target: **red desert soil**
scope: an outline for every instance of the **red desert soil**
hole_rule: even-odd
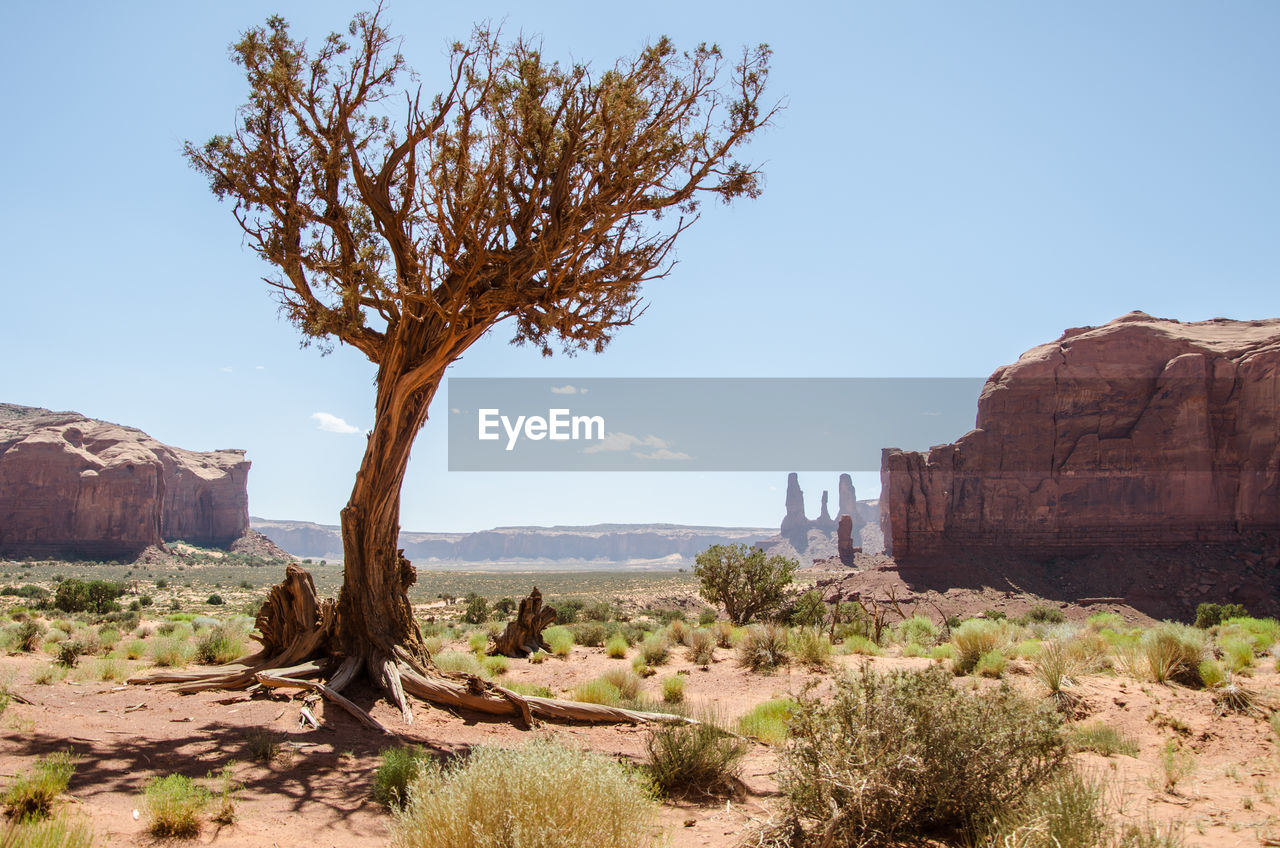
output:
[[[380,747],[413,742],[441,752],[455,752],[477,744],[516,745],[544,733],[570,744],[641,762],[646,731],[641,727],[545,725],[535,731],[418,704],[415,725],[403,726],[398,713],[368,690],[352,690],[352,698],[400,735],[398,739],[377,735],[335,707],[322,703],[311,708],[325,725],[319,729],[299,728],[300,702],[282,694],[211,692],[182,696],[160,687],[125,686],[108,682],[33,684],[33,674],[48,663],[48,657],[14,654],[3,659],[2,675],[12,675],[11,690],[31,703],[13,702],[1,721],[0,784],[29,767],[35,757],[71,747],[81,758],[69,789],[73,804],[89,816],[101,846],[157,845],[146,833],[140,790],[151,777],[176,772],[199,778],[235,760],[234,775],[244,786],[232,826],[207,825],[196,843],[226,846],[381,846],[388,841],[390,816],[369,798]],[[1143,683],[1121,677],[1091,676],[1079,687],[1092,711],[1091,716],[1137,739],[1140,757],[1076,755],[1088,769],[1107,780],[1125,818],[1182,823],[1188,846],[1280,846],[1280,748],[1265,719],[1217,715],[1209,693]],[[756,744],[743,769],[745,790],[738,799],[663,805],[660,819],[674,847],[739,845],[751,823],[766,819],[777,807],[776,753]],[[716,662],[705,672],[687,661],[681,648],[644,686],[656,698],[662,677],[686,670],[688,701],[732,719],[767,698],[800,691],[812,680],[823,690],[831,676],[794,666],[764,677],[739,668],[728,650],[717,649]],[[544,685],[559,693],[629,661],[608,659],[600,648],[575,647],[569,660],[512,661],[508,679]],[[1170,739],[1193,753],[1196,767],[1171,793],[1164,790],[1159,754]],[[265,728],[286,737],[285,753],[269,765],[251,761],[246,737]],[[1248,684],[1272,708],[1280,704],[1280,673],[1260,667]],[[1006,675],[1015,687],[1036,693],[1025,662],[1013,661]],[[877,669],[927,665],[930,660],[882,657],[871,660]],[[836,667],[856,667],[864,658],[840,655]],[[961,679],[957,686],[990,686],[993,681]]]

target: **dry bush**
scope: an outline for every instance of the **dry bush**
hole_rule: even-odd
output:
[[[957,674],[966,674],[972,671],[983,656],[997,650],[1006,640],[1006,628],[1002,623],[985,619],[971,619],[964,622],[952,631],[952,642],[955,646],[955,655],[953,661],[953,668]]]
[[[709,666],[714,660],[714,649],[716,645],[716,637],[710,630],[699,628],[691,632],[688,639],[688,655],[691,662],[704,667]]]
[[[21,821],[47,818],[51,814],[54,800],[65,791],[75,769],[76,757],[72,752],[58,752],[36,760],[30,774],[18,774],[3,795],[3,804],[9,817]]]
[[[737,648],[740,664],[754,671],[769,671],[789,662],[788,635],[786,628],[771,623],[749,627],[745,630]]]
[[[725,732],[714,716],[707,716],[695,724],[663,724],[652,729],[646,743],[649,773],[658,789],[667,795],[719,795],[735,792],[741,761],[750,747],[749,743]]]
[[[1058,715],[1051,707],[1027,700],[1006,686],[976,694],[952,686],[949,674],[936,666],[923,671],[877,674],[864,665],[861,678],[843,677],[828,702],[805,698],[790,723],[790,738],[779,771],[791,839],[821,838],[829,848],[893,845],[909,839],[957,837],[977,824],[991,821],[1029,790],[1051,778],[1065,758]]]
[[[465,759],[445,768],[427,765],[409,785],[409,800],[402,810],[393,812],[391,848],[489,848],[560,848],[564,846],[616,846],[620,848],[646,848],[654,843],[654,804],[645,785],[635,772],[600,754],[579,752],[545,740],[537,740],[518,750],[478,747]]]
[[[208,791],[184,775],[175,774],[152,779],[146,786],[144,801],[148,818],[148,831],[154,836],[163,837],[192,838],[199,834],[202,826],[202,816],[211,799]]]

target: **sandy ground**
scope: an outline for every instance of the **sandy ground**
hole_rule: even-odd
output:
[[[13,703],[0,721],[0,782],[29,767],[34,757],[70,747],[81,757],[69,789],[74,805],[90,817],[100,846],[150,846],[158,843],[144,832],[145,817],[134,819],[144,784],[152,777],[176,772],[200,778],[232,761],[236,779],[244,784],[234,825],[208,825],[196,843],[229,846],[376,846],[388,842],[390,816],[369,797],[380,748],[399,742],[414,742],[445,753],[480,744],[514,745],[545,733],[571,744],[639,762],[643,758],[645,730],[639,727],[545,725],[534,731],[521,731],[506,723],[421,705],[411,727],[369,690],[353,689],[351,697],[399,734],[399,740],[377,735],[330,705],[312,707],[324,724],[319,730],[299,727],[300,701],[281,694],[208,693],[180,696],[164,688],[91,682],[34,685],[32,675],[49,661],[45,655],[12,655],[0,659],[0,673],[12,677],[11,690],[31,703]],[[1080,685],[1091,715],[1134,737],[1142,747],[1140,757],[1076,755],[1087,768],[1107,778],[1115,803],[1124,818],[1182,823],[1187,846],[1280,846],[1280,748],[1265,719],[1217,714],[1209,693],[1094,675]],[[661,821],[673,848],[739,846],[752,823],[762,821],[777,808],[776,751],[756,744],[743,768],[744,790],[737,799],[663,805]],[[655,697],[663,677],[685,670],[688,701],[732,719],[767,698],[800,692],[809,682],[829,686],[830,673],[816,673],[794,666],[766,676],[745,672],[724,649],[706,671],[688,662],[680,649],[644,686]],[[513,659],[507,678],[547,686],[558,694],[628,661],[608,659],[600,648],[575,647],[571,657],[536,664]],[[1171,738],[1194,756],[1194,770],[1169,793],[1164,787],[1159,754]],[[286,737],[285,752],[269,765],[251,761],[246,738],[264,728]],[[1272,709],[1280,705],[1280,673],[1261,667],[1248,683]],[[1016,686],[1035,692],[1025,663],[1013,662],[1005,676]],[[872,661],[877,668],[927,665],[929,660],[882,657]],[[836,657],[836,668],[857,666],[862,657]],[[989,686],[992,681],[961,681],[958,685]]]

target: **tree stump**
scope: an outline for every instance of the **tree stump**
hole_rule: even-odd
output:
[[[490,655],[502,655],[515,658],[525,657],[538,650],[549,651],[549,646],[542,638],[542,631],[556,621],[557,614],[554,608],[543,606],[541,594],[535,585],[529,595],[521,601],[516,617],[507,626],[504,632],[495,639],[494,647],[489,651]]]

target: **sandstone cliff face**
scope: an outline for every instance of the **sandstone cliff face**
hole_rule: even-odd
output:
[[[1252,534],[1280,532],[1280,319],[1183,323],[1133,312],[1101,327],[1068,330],[1058,341],[1029,350],[1014,364],[995,371],[979,398],[976,428],[953,443],[923,453],[886,449],[882,461],[881,521],[887,550],[898,559],[982,547],[1044,551],[1083,551],[1109,546],[1239,542]]]
[[[95,559],[132,557],[149,545],[179,539],[205,546],[226,547],[248,529],[246,477],[250,466],[242,451],[193,452],[167,446],[136,429],[90,419],[76,413],[0,404],[0,555],[76,556]]]

